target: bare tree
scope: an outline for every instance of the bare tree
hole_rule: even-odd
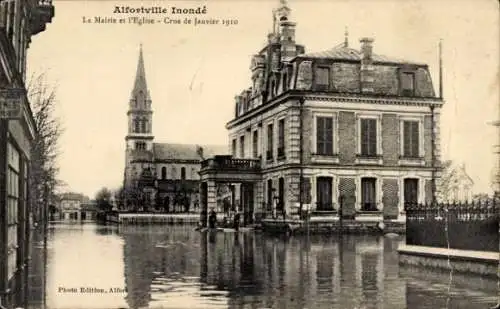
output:
[[[27,88],[28,92],[28,98],[30,102],[36,127],[35,139],[32,144],[31,153],[30,187],[31,193],[31,204],[34,208],[33,211],[34,221],[37,222],[46,218],[48,207],[55,199],[55,193],[58,187],[63,184],[58,178],[59,169],[57,165],[57,159],[59,155],[59,143],[60,137],[63,131],[60,119],[55,115],[56,99],[56,91],[55,87],[49,85],[43,73],[39,75],[31,78]]]

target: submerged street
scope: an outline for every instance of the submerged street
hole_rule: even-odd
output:
[[[35,239],[30,270],[29,302],[31,308],[53,308],[349,308],[487,308],[497,302],[497,284],[495,280],[419,269],[399,268],[396,249],[402,238],[389,238],[370,236],[352,236],[332,237],[312,236],[279,237],[250,232],[246,233],[223,233],[205,234],[194,231],[192,226],[102,226],[90,224],[54,224],[49,226],[45,257],[43,239]]]

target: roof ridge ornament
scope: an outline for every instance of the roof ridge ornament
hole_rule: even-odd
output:
[[[348,41],[349,35],[348,28],[349,27],[345,26],[344,39],[344,47],[346,47],[347,49],[348,45]]]

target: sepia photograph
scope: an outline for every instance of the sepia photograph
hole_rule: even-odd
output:
[[[219,309],[333,309],[500,309],[500,5],[496,0],[231,0],[0,0],[0,309]]]

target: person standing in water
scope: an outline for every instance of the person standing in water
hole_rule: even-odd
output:
[[[240,220],[240,214],[237,210],[234,216],[234,228],[237,232],[239,230]]]
[[[216,223],[216,214],[213,208],[212,207],[209,217],[209,228],[211,229],[215,229]]]

